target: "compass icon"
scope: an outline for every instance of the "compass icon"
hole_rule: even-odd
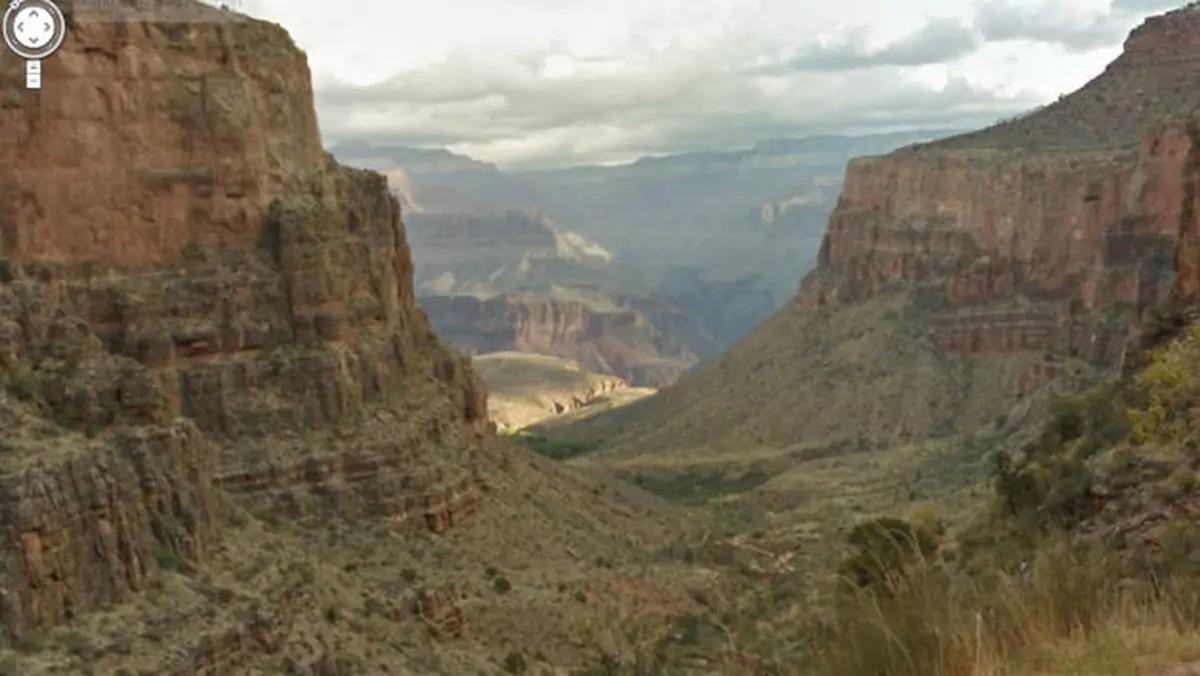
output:
[[[28,60],[40,60],[54,53],[61,45],[65,36],[66,22],[60,9],[50,0],[13,0],[4,16],[3,25],[3,37],[9,49],[19,56]]]

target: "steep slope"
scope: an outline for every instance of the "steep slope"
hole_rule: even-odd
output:
[[[796,300],[734,348],[655,397],[586,422],[563,434],[618,436],[614,444],[627,450],[804,445],[882,445],[969,429],[988,422],[1027,395],[1065,375],[1071,380],[1115,369],[1142,311],[1162,300],[1169,290],[1181,212],[1192,207],[1183,179],[1195,138],[1186,128],[1162,123],[1194,112],[1200,82],[1200,11],[1191,7],[1149,19],[1131,34],[1122,56],[1078,92],[1018,120],[976,133],[851,162],[822,246],[817,269],[805,277]]]
[[[6,133],[0,144],[4,274],[0,302],[8,392],[2,399],[6,418],[5,496],[8,552],[6,629],[11,632],[58,622],[143,588],[158,546],[199,564],[214,554],[218,488],[298,516],[332,499],[344,501],[347,513],[384,515],[439,529],[466,516],[478,498],[464,452],[487,434],[485,393],[463,358],[438,343],[414,301],[410,258],[396,207],[381,176],[336,165],[320,148],[304,56],[278,26],[209,19],[209,23],[180,24],[80,22],[46,74],[56,85],[0,111]],[[295,447],[289,436],[360,425],[364,434],[311,447]],[[147,69],[135,95],[126,92],[124,74],[139,62],[122,54],[140,55]],[[79,130],[93,130],[82,153],[71,140]],[[9,62],[3,75],[9,83],[17,67]]]
[[[81,11],[64,2],[71,28],[60,52],[44,63],[46,89],[25,91],[19,61],[0,60],[0,360],[0,661],[8,674],[427,673],[496,673],[505,652],[537,646],[569,663],[583,657],[570,632],[603,606],[605,585],[642,584],[646,612],[676,612],[678,589],[625,566],[679,524],[646,495],[588,481],[549,463],[497,444],[488,421],[485,390],[465,359],[438,340],[415,301],[412,263],[398,207],[382,175],[340,166],[321,150],[305,56],[280,27],[192,2],[129,2]],[[476,643],[459,639],[474,616]]]
[[[1193,289],[1197,253],[1193,241],[1200,217],[1192,208],[1200,167],[1200,120],[1199,116],[1185,128],[1193,141],[1180,178],[1185,188],[1178,226],[1173,289],[1166,303],[1156,308],[1138,340],[1130,344],[1122,375],[1054,404],[1044,426],[1022,443],[1007,443],[996,448],[987,500],[973,517],[945,537],[916,514],[908,522],[924,533],[925,545],[955,556],[925,556],[922,561],[893,568],[902,577],[887,602],[866,594],[840,606],[840,627],[820,642],[827,673],[879,673],[920,675],[947,669],[960,673],[993,673],[1000,664],[1009,673],[1119,673],[1192,674],[1198,670],[1196,544],[1200,539],[1200,485],[1197,480],[1200,421],[1200,309]],[[871,569],[860,565],[879,548],[859,541],[845,568],[860,573]],[[885,634],[899,649],[892,651],[859,650],[864,638]],[[870,572],[857,578],[859,585],[872,586]],[[979,584],[983,580],[1005,580],[999,585]],[[990,611],[1001,604],[1014,613]],[[894,519],[875,523],[905,524]]]

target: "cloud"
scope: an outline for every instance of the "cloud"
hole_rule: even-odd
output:
[[[1057,44],[1070,51],[1083,52],[1121,44],[1131,27],[1130,15],[1143,15],[1179,4],[1161,0],[1114,0],[1107,11],[1085,11],[1059,3],[1044,2],[1035,5],[1014,3],[1010,0],[991,0],[982,5],[976,17],[974,26],[988,42],[1020,40]]]
[[[824,72],[747,76],[741,63],[729,57],[734,50],[718,48],[704,54],[668,55],[638,68],[557,80],[537,76],[542,65],[567,55],[529,54],[505,63],[460,53],[433,68],[401,74],[377,86],[328,86],[317,93],[323,126],[344,138],[358,137],[409,145],[438,145],[512,166],[630,160],[643,154],[746,146],[763,138],[834,132],[887,130],[918,127],[977,126],[1031,107],[1042,99],[1033,92],[1004,97],[957,79],[940,88],[898,77],[893,71],[874,69],[846,71],[840,67]]]
[[[1178,8],[1185,3],[1181,0],[1112,0],[1111,9],[1114,13],[1119,13],[1143,15],[1154,14]]]
[[[930,127],[974,127],[1020,112],[1074,89],[1103,69],[1143,11],[1142,0],[1050,0],[843,0],[834,4],[780,0],[438,0],[413,13],[405,3],[381,3],[376,0],[339,0],[336,15],[317,0],[241,0],[245,10],[285,25],[310,57],[322,130],[328,143],[355,137],[418,146],[442,146],[512,168],[632,160],[639,155],[749,146],[764,138],[834,132],[855,133]]]
[[[933,20],[921,28],[883,47],[872,49],[869,45],[866,26],[847,31],[836,43],[808,48],[785,63],[770,68],[774,70],[819,71],[841,71],[884,66],[916,66],[953,61],[975,51],[983,42],[981,35],[972,28],[953,20]]]

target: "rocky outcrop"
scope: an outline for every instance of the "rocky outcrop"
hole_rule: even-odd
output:
[[[322,510],[348,517],[377,514],[441,533],[469,514],[477,503],[471,458],[475,443],[489,433],[485,391],[465,359],[439,343],[414,299],[411,259],[397,205],[381,175],[339,166],[320,149],[305,58],[280,27],[194,5],[204,21],[96,20],[67,8],[72,25],[61,52],[45,62],[46,89],[5,97],[0,115],[0,375],[5,454],[0,468],[1,626],[12,636],[34,626],[54,624],[136,593],[164,557],[203,562],[221,533],[214,507],[223,492],[300,515]],[[0,62],[0,79],[8,89],[19,83],[19,63]]]
[[[421,589],[413,604],[413,612],[422,619],[431,635],[440,639],[458,638],[466,634],[467,624],[465,613],[459,603],[459,594],[453,585],[433,589]]]
[[[1169,121],[1196,111],[1200,75],[1200,12],[1191,7],[1151,19],[1132,33],[1121,56],[1085,88],[1027,116],[978,132],[849,163],[840,199],[822,245],[817,269],[803,280],[798,301],[812,308],[866,300],[899,284],[915,287],[943,348],[973,354],[1048,351],[1106,365],[1119,360],[1131,331],[1146,309],[1164,300],[1172,286],[1174,253],[1187,203],[1186,165],[1194,160],[1195,141],[1187,126]]]
[[[571,359],[592,373],[613,375],[632,385],[643,387],[659,387],[671,382],[698,360],[695,354],[680,341],[660,330],[640,311],[625,305],[602,306],[578,300],[562,300],[537,294],[512,293],[485,298],[464,295],[421,298],[421,303],[439,334],[452,345],[472,355],[511,350]]]

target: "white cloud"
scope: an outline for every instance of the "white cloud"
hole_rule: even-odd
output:
[[[1152,0],[1020,0],[842,0],[832,3],[758,0],[431,0],[418,4],[359,0],[319,3],[309,0],[241,0],[242,11],[283,24],[310,55],[321,123],[328,142],[354,136],[413,145],[440,145],[505,165],[522,166],[625,160],[642,154],[749,145],[762,138],[820,132],[884,130],[918,126],[980,125],[1051,99],[1084,83],[1114,57],[1126,33],[1147,14],[1163,7]]]

